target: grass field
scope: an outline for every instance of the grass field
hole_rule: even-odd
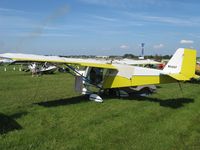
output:
[[[180,90],[178,84],[170,84],[162,85],[158,88],[157,93],[145,98],[137,98],[131,97],[127,99],[107,99],[101,104],[90,101],[86,98],[76,94],[73,89],[74,78],[67,74],[63,74],[57,73],[53,75],[46,75],[39,77],[32,77],[28,73],[10,70],[5,73],[0,65],[0,150],[8,149],[15,150],[27,150],[31,149],[44,150],[87,149],[111,149],[116,150],[129,149],[162,150],[183,149],[187,150],[200,149],[200,84],[182,83],[183,93]]]

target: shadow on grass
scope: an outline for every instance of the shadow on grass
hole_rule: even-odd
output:
[[[160,106],[173,108],[176,109],[184,106],[184,104],[193,103],[194,103],[194,99],[188,98],[183,98],[167,99],[161,99],[148,97],[136,96],[134,97],[130,97],[125,100],[129,100],[144,101],[159,103],[160,105]]]
[[[88,98],[85,96],[79,96],[75,97],[63,99],[56,100],[43,102],[35,103],[33,104],[35,104],[46,107],[53,107],[67,105],[76,104],[85,102],[89,102]]]
[[[176,109],[182,107],[186,104],[190,103],[194,103],[194,99],[186,98],[167,99],[164,99],[166,100],[156,98],[146,97],[138,96],[138,95],[136,96],[131,96],[127,98],[123,98],[123,100],[144,101],[158,103],[160,104],[160,106],[173,108]],[[78,96],[76,97],[75,97],[63,99],[56,100],[43,102],[35,103],[33,104],[35,104],[46,107],[52,107],[68,105],[81,103],[86,102],[90,102],[86,96]],[[104,101],[105,100],[108,100],[112,98],[117,98],[115,97],[103,96]]]
[[[16,122],[18,121],[13,120],[19,118],[27,114],[27,112],[21,112],[19,113],[18,113],[8,116],[4,114],[0,113],[0,134],[5,134],[11,131],[17,130],[21,130],[22,128],[22,126],[21,125]]]

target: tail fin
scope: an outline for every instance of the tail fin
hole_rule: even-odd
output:
[[[163,73],[168,75],[176,79],[176,80],[180,80],[184,81],[185,80],[189,80],[194,77],[195,77],[195,73],[196,59],[196,50],[190,49],[179,48],[175,53],[168,63],[167,64],[163,70]]]

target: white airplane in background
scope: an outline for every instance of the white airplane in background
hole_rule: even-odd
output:
[[[136,60],[130,59],[124,58],[126,59],[118,60],[114,60],[113,63],[123,64],[130,65],[146,65],[151,64],[154,65],[152,64],[157,65],[162,63],[160,62],[158,62],[150,59],[140,60]]]
[[[31,62],[47,62],[51,63],[64,64],[75,73],[75,84],[76,90],[83,94],[89,94],[91,100],[95,100],[97,102],[101,102],[103,101],[99,94],[104,91],[108,89],[130,88],[140,86],[160,84],[181,81],[187,81],[195,77],[196,55],[196,50],[190,49],[179,48],[172,57],[164,68],[163,70],[134,66],[127,63],[118,63],[114,61],[106,60],[83,59],[67,58],[55,56],[47,56],[27,54],[11,53],[0,54],[0,57],[3,58],[10,59],[16,62],[24,61]],[[75,65],[86,66],[83,72],[74,67]]]
[[[28,65],[28,67],[27,72],[29,69],[31,73],[34,74],[50,74],[54,73],[57,69],[58,68],[54,65],[52,65],[45,63],[43,65],[39,65],[35,63],[32,63]]]
[[[11,59],[0,59],[0,64],[9,64],[13,62]]]

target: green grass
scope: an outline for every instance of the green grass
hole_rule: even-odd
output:
[[[181,83],[183,90],[183,94],[180,90],[178,84],[170,84],[162,85],[158,88],[157,93],[145,98],[112,99],[107,98],[102,104],[92,102],[81,96],[76,94],[73,89],[74,79],[71,75],[57,73],[53,75],[46,75],[39,77],[32,77],[27,73],[16,71],[12,71],[10,67],[8,72],[4,72],[0,65],[0,150],[9,149],[25,150],[34,149],[40,150],[71,149],[138,149],[162,150],[181,149],[189,150],[190,149],[200,149],[200,84]]]

